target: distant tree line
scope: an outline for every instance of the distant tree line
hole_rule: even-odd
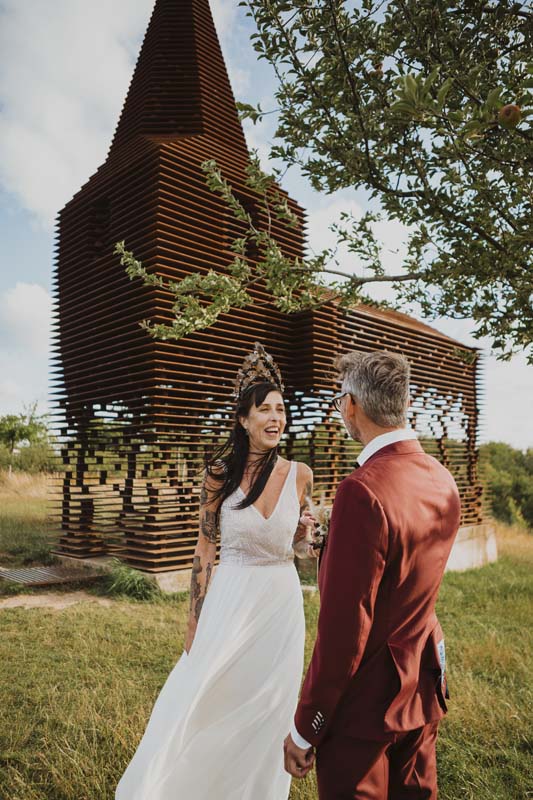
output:
[[[52,446],[47,417],[37,413],[37,404],[35,403],[27,407],[21,414],[9,414],[0,416],[0,469],[10,471],[14,469],[32,473],[52,470]]]
[[[497,519],[509,524],[517,524],[533,530],[533,449],[522,451],[500,442],[491,442],[483,445],[480,449],[481,474],[488,491],[490,508],[493,516]]]

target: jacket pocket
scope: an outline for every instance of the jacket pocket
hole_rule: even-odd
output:
[[[445,642],[440,624],[437,624],[431,633],[424,649],[421,666],[421,671],[426,670],[432,672],[435,691],[440,706],[445,713],[447,710],[446,700],[449,696],[447,683]]]
[[[421,638],[416,641],[398,643],[393,641],[386,643],[397,674],[400,685],[399,690],[385,712],[385,729],[394,732],[412,730],[443,717],[447,710],[445,698],[446,690],[445,653],[441,627],[437,624],[426,639]]]
[[[418,684],[418,659],[416,653],[409,648],[389,641],[387,647],[395,669],[399,684],[399,689],[387,709],[385,715],[385,729],[392,732],[411,730],[424,724],[423,719],[423,709],[417,692]]]

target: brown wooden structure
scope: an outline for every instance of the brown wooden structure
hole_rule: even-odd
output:
[[[174,279],[213,268],[223,271],[233,257],[230,247],[239,227],[221,199],[207,188],[200,164],[214,158],[259,226],[264,223],[244,179],[248,153],[207,0],[157,0],[128,94],[106,161],[59,214],[55,285],[56,311],[53,389],[61,478],[57,484],[55,525],[60,533],[58,553],[79,557],[116,553],[131,565],[153,572],[188,568],[196,538],[200,469],[205,448],[225,434],[232,417],[231,384],[245,354],[260,340],[280,364],[286,385],[288,423],[284,446],[287,457],[306,459],[314,469],[317,493],[331,499],[338,481],[350,470],[358,450],[346,437],[330,402],[336,388],[329,377],[334,356],[346,350],[401,349],[413,363],[412,420],[427,449],[441,459],[455,475],[462,493],[464,524],[481,522],[481,491],[476,472],[476,434],[478,418],[478,361],[467,347],[404,315],[362,306],[347,312],[331,304],[309,313],[285,316],[267,304],[226,315],[214,327],[176,342],[152,340],[139,326],[140,320],[171,321],[171,298],[160,290],[129,281],[112,250],[121,239],[152,272]],[[301,255],[304,248],[304,211],[291,199],[289,204],[302,220],[302,230],[273,229],[288,255]],[[267,298],[259,285],[254,294]]]

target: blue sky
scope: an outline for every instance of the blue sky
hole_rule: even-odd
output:
[[[35,399],[45,411],[47,398],[48,342],[55,214],[104,160],[118,119],[154,0],[54,0],[53,4],[35,0],[0,0],[0,413],[16,412]],[[533,447],[533,427],[529,422],[533,396],[533,373],[520,355],[508,363],[497,362],[484,342],[486,399],[482,438],[505,441],[518,447]],[[210,0],[236,99],[261,104],[264,109],[274,108],[272,72],[264,61],[258,62],[249,39],[254,27],[235,0]],[[310,213],[311,246],[317,250],[334,242],[327,228],[343,210],[352,209],[357,215],[365,206],[364,194],[344,191],[330,196],[316,194],[297,173],[290,171],[283,185]],[[404,239],[404,229],[397,223],[384,223],[379,227],[387,268],[394,271]],[[266,168],[274,118],[259,126],[245,125],[249,147],[257,148]],[[471,337],[473,327],[469,321],[437,320],[434,327],[469,344],[480,344]],[[346,254],[340,254],[346,271],[356,268]],[[376,289],[376,296],[390,296],[387,289]]]

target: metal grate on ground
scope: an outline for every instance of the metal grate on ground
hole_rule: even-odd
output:
[[[101,577],[101,573],[96,571],[85,569],[82,570],[57,566],[47,566],[45,567],[27,567],[10,569],[0,568],[0,579],[29,586],[44,586],[68,583],[91,582]]]

